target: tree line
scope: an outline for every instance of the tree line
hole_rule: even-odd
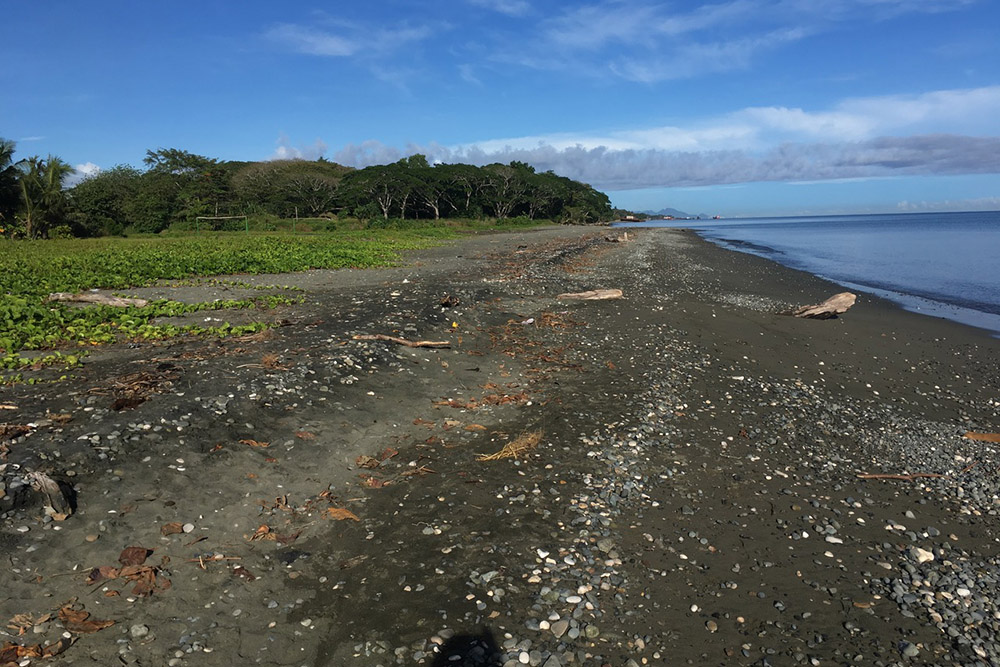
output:
[[[14,143],[0,139],[0,227],[2,235],[27,237],[120,235],[127,232],[158,233],[174,225],[191,223],[199,217],[248,216],[252,218],[320,217],[357,220],[374,226],[390,220],[487,219],[525,218],[570,223],[592,223],[613,219],[609,197],[588,185],[548,172],[541,173],[523,162],[477,166],[465,164],[429,164],[424,155],[413,155],[391,164],[355,169],[324,160],[282,160],[258,162],[222,161],[176,149],[147,150],[143,170],[129,165],[115,166],[66,189],[63,184],[74,169],[57,157],[32,157],[14,162]]]

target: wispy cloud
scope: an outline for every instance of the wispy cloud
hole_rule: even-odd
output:
[[[524,0],[468,0],[471,5],[484,8],[514,17],[519,17],[527,15],[532,9],[530,3]]]
[[[746,69],[761,55],[816,34],[823,34],[849,22],[868,22],[888,20],[904,14],[948,11],[964,7],[975,0],[730,0],[709,4],[664,3],[652,0],[605,0],[571,8],[541,21],[535,34],[529,35],[516,51],[500,49],[495,59],[540,69],[567,71],[589,76],[611,76],[634,82],[651,83]]]
[[[266,34],[269,39],[287,46],[301,53],[322,56],[350,56],[357,52],[361,46],[361,42],[350,37],[322,30],[312,27],[293,24],[280,24],[270,29]]]
[[[282,23],[274,26],[265,32],[265,38],[294,51],[310,55],[332,57],[346,57],[359,55],[376,56],[400,49],[410,44],[428,39],[446,26],[426,24],[419,25],[404,23],[392,26],[363,24],[358,22],[335,20],[321,15],[315,22],[308,24]]]
[[[947,211],[995,211],[1000,210],[1000,197],[986,197],[980,198],[953,200],[922,201],[914,202],[905,200],[897,203],[897,209],[902,212]]]

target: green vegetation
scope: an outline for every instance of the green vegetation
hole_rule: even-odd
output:
[[[263,310],[295,301],[281,294],[264,293],[253,299],[189,304],[166,300],[153,301],[144,307],[118,308],[107,306],[77,307],[45,300],[51,292],[76,292],[96,288],[122,290],[166,280],[190,280],[202,276],[293,272],[316,268],[374,267],[396,263],[401,250],[424,247],[455,234],[445,227],[405,231],[359,231],[309,236],[223,234],[204,237],[126,239],[112,238],[13,242],[0,240],[0,267],[5,293],[0,294],[0,368],[12,370],[49,363],[77,364],[80,348],[125,339],[155,339],[184,334],[232,335],[260,330],[266,326],[261,322],[240,327],[225,325],[213,328],[153,323],[156,319],[212,309],[254,308]],[[25,350],[57,350],[61,352],[31,359],[19,354]]]
[[[614,219],[608,196],[587,185],[549,172],[539,173],[526,163],[492,164],[481,167],[464,164],[430,164],[423,155],[414,155],[391,164],[356,170],[321,159],[254,162],[222,161],[176,149],[147,150],[143,170],[120,164],[64,190],[64,182],[73,170],[58,157],[31,157],[14,162],[15,144],[0,139],[0,234],[15,238],[88,237],[202,229],[234,231],[247,226],[258,231],[278,228],[278,221],[307,218],[306,232],[343,228],[385,227],[388,220],[429,220],[456,219],[501,222],[513,218],[583,224]]]

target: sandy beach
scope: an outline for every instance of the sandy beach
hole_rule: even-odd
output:
[[[629,230],[561,227],[469,238],[409,255],[399,268],[240,278],[304,289],[305,302],[275,311],[276,329],[245,338],[175,340],[98,348],[67,382],[0,387],[0,541],[4,661],[24,665],[535,665],[1000,665],[999,443],[963,437],[1000,432],[1000,342],[984,332],[910,312],[865,294],[840,318],[815,322],[778,314],[793,306],[820,302],[841,287],[750,255],[719,249],[685,230]],[[202,300],[218,289],[237,299],[240,289],[215,287],[136,289],[136,295]],[[73,505],[63,517],[46,494],[31,488],[29,473],[45,473]],[[559,294],[620,288],[621,299],[580,302]],[[410,347],[378,336],[448,345]]]

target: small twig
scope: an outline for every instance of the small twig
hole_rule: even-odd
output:
[[[9,404],[0,404],[0,410],[18,410],[17,406]]]
[[[415,348],[446,348],[450,347],[450,341],[409,341],[402,338],[381,334],[365,335],[364,333],[352,336],[352,340],[378,340],[392,342],[408,347]]]
[[[960,475],[970,471],[971,470],[977,465],[978,465],[979,461],[976,461],[964,468],[960,471]]]
[[[857,474],[858,479],[887,479],[909,481],[920,478],[947,478],[948,476],[943,474],[929,473],[916,473],[912,474]]]

